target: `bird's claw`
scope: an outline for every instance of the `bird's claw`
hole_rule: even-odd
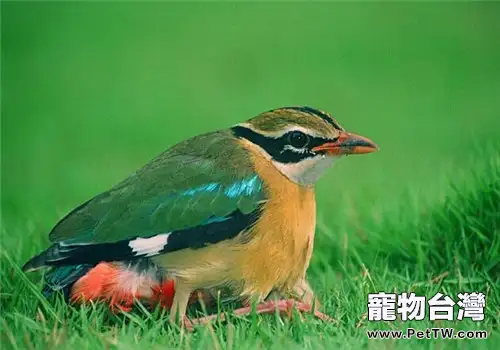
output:
[[[272,314],[277,311],[281,314],[285,315],[291,318],[294,309],[300,312],[299,313],[300,317],[302,317],[302,313],[312,313],[314,317],[326,322],[334,322],[333,318],[317,310],[312,311],[313,307],[309,304],[289,299],[289,300],[270,301],[258,304],[256,307],[256,314]],[[226,313],[221,313],[188,320],[190,326],[185,329],[192,330],[193,325],[203,325],[218,319],[222,321],[226,320]],[[251,305],[234,310],[232,313],[237,316],[244,316],[252,313],[252,309]]]

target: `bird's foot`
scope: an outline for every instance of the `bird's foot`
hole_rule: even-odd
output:
[[[314,310],[311,304],[298,301],[291,299],[282,299],[275,301],[269,301],[259,304],[256,309],[258,314],[274,314],[277,309],[280,313],[291,317],[294,309],[302,313],[312,313],[315,318],[330,322],[334,320],[328,316],[321,312],[316,308]]]
[[[333,322],[333,319],[327,315],[317,310],[313,310],[312,305],[291,299],[283,299],[281,300],[264,302],[257,305],[255,310],[257,314],[273,314],[277,312],[283,315],[291,317],[294,309],[301,312],[313,313],[314,316],[324,321]],[[223,321],[226,317],[225,313],[221,313],[198,318],[190,320],[191,325],[201,325],[206,324],[214,320],[219,319]],[[236,309],[231,313],[237,316],[244,316],[252,313],[252,309],[251,305]]]
[[[192,332],[194,331],[194,325],[192,321],[186,316],[185,315],[182,325],[187,331]]]

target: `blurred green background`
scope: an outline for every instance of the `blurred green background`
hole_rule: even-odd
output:
[[[119,181],[168,147],[190,136],[235,124],[266,110],[287,105],[310,105],[330,112],[348,129],[371,138],[380,145],[380,153],[341,161],[318,185],[319,210],[325,215],[334,207],[395,206],[401,205],[401,193],[409,187],[434,195],[444,180],[440,173],[446,170],[454,173],[471,164],[477,142],[500,136],[500,3],[207,3],[40,3],[2,2],[2,205],[4,223],[28,219],[40,222],[44,233],[67,211]]]
[[[430,296],[441,290],[450,295],[473,287],[488,294],[485,323],[451,323],[453,327],[492,330],[491,342],[481,345],[488,349],[498,342],[498,330],[500,294],[498,279],[499,263],[498,199],[500,118],[500,3],[408,3],[244,2],[2,2],[1,151],[2,228],[0,239],[0,339],[14,348],[70,348],[101,349],[119,341],[122,348],[173,348],[184,340],[175,333],[162,333],[166,320],[138,320],[139,329],[125,323],[117,330],[103,323],[105,313],[86,313],[57,304],[52,314],[63,315],[61,323],[52,317],[39,292],[40,274],[23,275],[17,267],[48,246],[47,232],[66,212],[113,185],[164,150],[185,138],[238,123],[269,109],[290,105],[309,105],[332,113],[345,128],[373,139],[381,147],[378,153],[341,160],[317,185],[318,227],[309,276],[326,312],[340,322],[335,324],[311,323],[290,328],[273,327],[274,322],[236,323],[235,330],[219,336],[241,349],[270,348],[309,348],[313,349],[394,347],[395,343],[368,343],[363,330],[375,326],[366,323],[366,294],[375,291],[414,291]],[[191,337],[193,348],[209,349],[212,339],[207,331]],[[464,348],[465,342],[445,341],[444,348]],[[411,349],[424,344],[417,340],[396,345]],[[436,327],[437,323],[419,321],[411,327]],[[31,320],[42,315],[43,324]],[[401,327],[382,323],[375,327]],[[434,342],[426,342],[426,348],[435,348]]]

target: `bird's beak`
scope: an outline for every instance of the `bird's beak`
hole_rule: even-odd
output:
[[[378,146],[372,141],[367,138],[354,134],[348,132],[342,131],[339,136],[337,140],[333,142],[328,142],[313,148],[312,150],[316,152],[319,151],[323,151],[330,155],[339,155],[362,154],[374,152],[378,150]]]

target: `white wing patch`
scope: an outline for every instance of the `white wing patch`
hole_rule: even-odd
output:
[[[149,238],[138,238],[129,242],[129,246],[136,255],[144,255],[148,257],[156,255],[167,245],[170,233],[165,233],[163,234],[159,234]]]

